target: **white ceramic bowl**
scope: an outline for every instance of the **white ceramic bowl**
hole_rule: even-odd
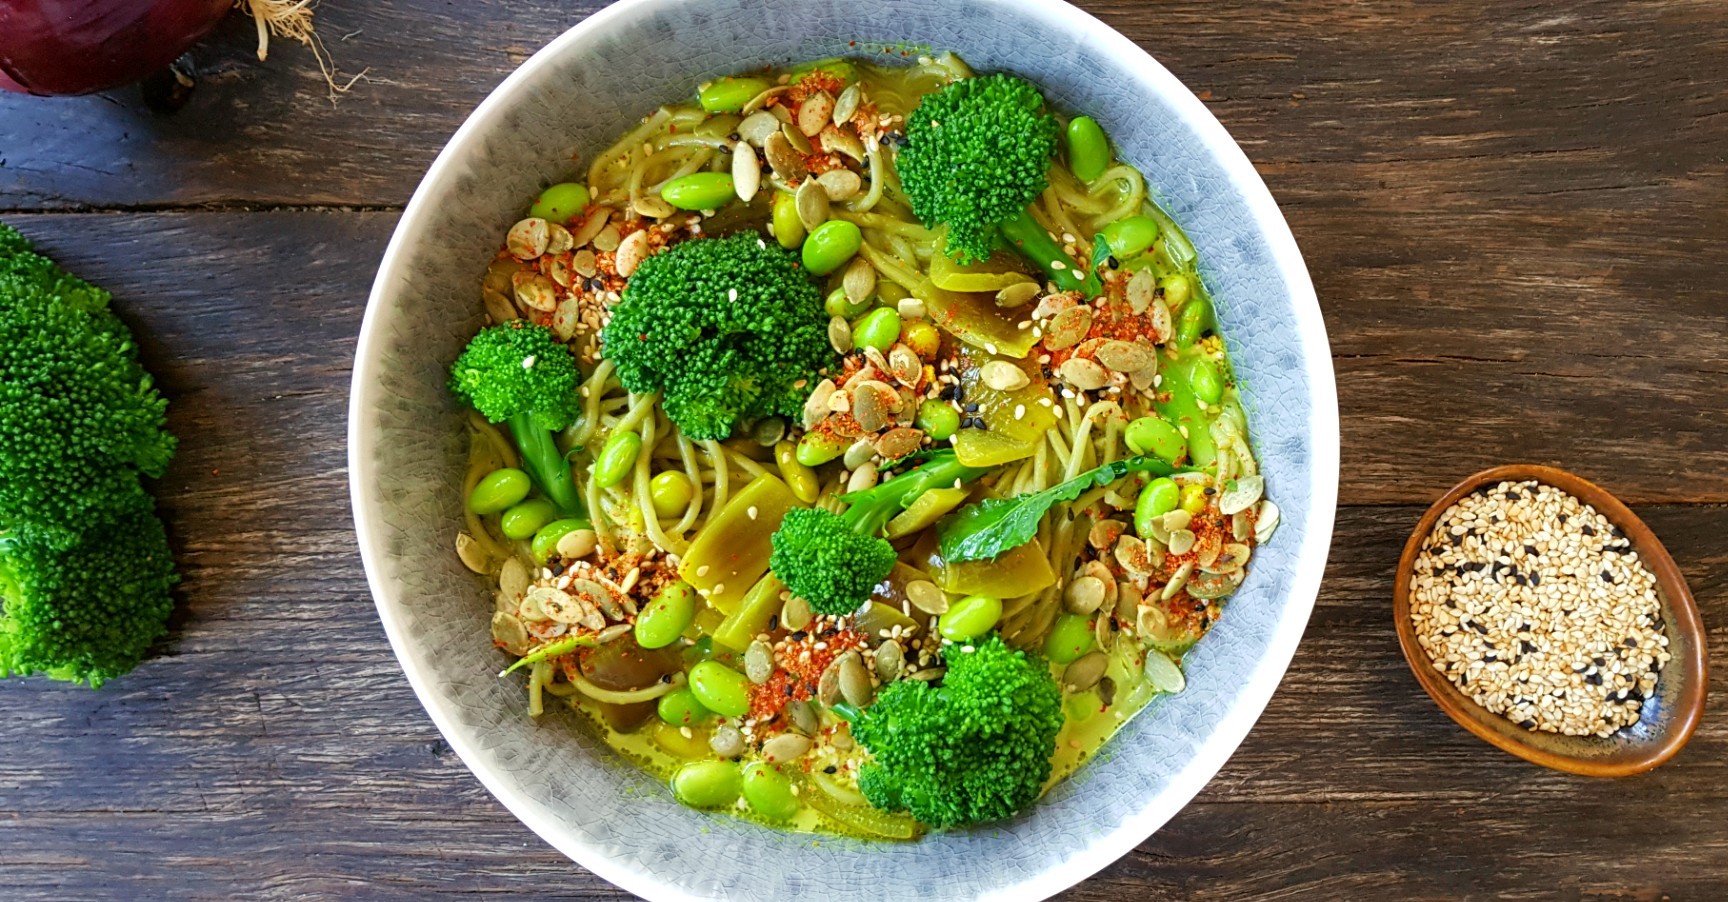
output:
[[[657,899],[1040,898],[1081,880],[1140,843],[1188,802],[1227,759],[1262,711],[1290,661],[1316,597],[1332,529],[1339,451],[1335,389],[1321,313],[1294,240],[1267,190],[1241,151],[1192,93],[1132,43],[1082,11],[1050,0],[625,0],[590,17],[529,59],[474,112],[434,163],[404,214],[379,270],[359,340],[350,411],[350,472],[356,526],[368,576],[385,629],[411,684],[447,740],[492,793],[534,831],[581,864],[628,890]],[[571,154],[591,154],[656,104],[687,97],[701,79],[760,66],[846,53],[853,39],[870,46],[908,44],[955,50],[979,71],[1007,69],[1035,80],[1055,104],[1096,116],[1195,242],[1246,396],[1252,433],[1283,522],[1217,628],[1187,657],[1188,689],[1151,705],[1096,759],[1012,823],[927,837],[914,845],[878,845],[781,833],[739,820],[686,809],[563,714],[528,721],[520,682],[495,677],[503,658],[489,643],[487,589],[453,555],[465,447],[460,411],[444,389],[446,368],[482,321],[477,284],[504,232],[539,188],[572,174]]]

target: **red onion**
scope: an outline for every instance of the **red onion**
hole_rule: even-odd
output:
[[[232,0],[0,0],[0,88],[42,95],[83,94],[127,83],[164,69],[216,25],[232,7]]]

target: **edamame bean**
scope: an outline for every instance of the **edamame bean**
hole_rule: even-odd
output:
[[[1045,655],[1053,662],[1064,665],[1071,663],[1092,650],[1095,645],[1094,630],[1087,615],[1065,613],[1058,616],[1046,641]]]
[[[1205,299],[1196,297],[1184,306],[1178,315],[1174,331],[1173,343],[1179,348],[1185,348],[1193,345],[1212,324],[1212,307]]]
[[[1193,361],[1190,376],[1190,384],[1197,398],[1208,404],[1217,404],[1221,401],[1224,390],[1224,380],[1220,365],[1215,361],[1205,356]]]
[[[773,765],[759,761],[750,763],[743,768],[742,793],[745,799],[756,812],[772,820],[790,820],[799,810],[798,798],[793,794],[790,780]]]
[[[1167,477],[1156,478],[1142,490],[1137,500],[1134,512],[1134,521],[1136,533],[1141,536],[1150,535],[1152,528],[1152,521],[1176,509],[1180,501],[1180,487],[1171,479]]]
[[[883,304],[892,306],[905,299],[911,297],[910,293],[902,286],[895,282],[884,279],[878,281],[877,288],[878,297]]]
[[[1197,483],[1190,483],[1182,487],[1180,495],[1180,508],[1192,515],[1198,515],[1206,509],[1208,497],[1205,493],[1205,487]]]
[[[530,539],[544,526],[556,518],[557,512],[555,508],[549,501],[537,498],[524,501],[513,506],[504,512],[500,521],[500,529],[506,537],[515,540]]]
[[[795,453],[796,462],[808,467],[820,466],[840,456],[846,449],[850,443],[834,435],[826,429],[817,429],[805,433],[798,443]]]
[[[1158,282],[1158,287],[1162,292],[1162,298],[1169,307],[1173,309],[1180,307],[1187,301],[1191,293],[1191,286],[1187,277],[1179,273],[1172,273],[1161,278]]]
[[[560,183],[544,189],[529,211],[529,216],[542,218],[555,223],[563,223],[582,212],[589,204],[591,200],[590,193],[584,185],[576,183]]]
[[[863,301],[854,302],[847,296],[843,287],[836,287],[826,298],[824,304],[825,311],[830,317],[837,316],[850,319],[863,313],[871,307],[871,302],[867,299]]]
[[[501,468],[490,473],[480,479],[471,491],[467,501],[468,509],[474,513],[483,515],[501,512],[521,502],[527,496],[532,483],[524,471],[511,468]]]
[[[739,768],[733,762],[709,760],[689,763],[680,768],[672,780],[672,788],[676,797],[684,804],[697,808],[720,808],[732,805],[740,795],[741,783]]]
[[[956,433],[959,427],[960,419],[959,413],[948,402],[933,399],[922,402],[916,415],[916,425],[936,441],[945,441]]]
[[[689,684],[697,700],[707,709],[725,717],[741,717],[748,711],[750,683],[744,675],[716,661],[710,660],[695,664],[689,672]]]
[[[1137,255],[1151,247],[1158,237],[1159,226],[1156,220],[1142,215],[1135,215],[1113,222],[1102,229],[1101,234],[1108,244],[1112,255],[1121,261]]]
[[[653,477],[649,484],[650,500],[657,515],[663,518],[668,518],[681,515],[688,507],[694,495],[693,483],[684,472],[674,470],[660,473]]]
[[[923,360],[933,360],[940,348],[940,333],[937,327],[926,320],[916,320],[904,325],[901,340]]]
[[[640,434],[633,431],[615,432],[605,443],[593,466],[594,479],[600,487],[610,487],[621,483],[632,471],[641,448],[642,440]]]
[[[686,686],[672,691],[661,697],[657,705],[657,714],[662,721],[673,726],[694,726],[708,718],[711,714],[696,698],[693,692]]]
[[[799,460],[799,450],[802,446],[802,441],[797,445],[785,440],[776,443],[774,450],[776,461],[781,474],[794,496],[800,501],[807,504],[814,502],[820,490],[819,482],[813,470]]]
[[[670,181],[662,188],[661,197],[669,204],[679,209],[691,211],[716,210],[736,195],[733,179],[729,173],[717,172],[697,172]]]
[[[1111,154],[1108,141],[1101,127],[1091,117],[1081,116],[1072,119],[1066,131],[1067,150],[1070,169],[1075,176],[1084,182],[1090,183],[1100,177],[1109,165]]]
[[[960,642],[978,638],[989,632],[1002,617],[1002,602],[997,598],[981,595],[971,595],[951,604],[948,610],[939,617],[938,632],[949,641]]]
[[[813,274],[820,276],[834,272],[847,263],[858,251],[862,242],[861,231],[856,224],[842,220],[829,220],[816,227],[805,240],[801,253],[805,268]]]
[[[1137,454],[1152,454],[1166,461],[1173,463],[1187,453],[1187,440],[1175,426],[1156,416],[1145,416],[1131,421],[1124,431],[1123,440]]]
[[[710,113],[738,113],[752,99],[769,88],[769,84],[763,79],[748,77],[720,77],[700,87],[698,97],[701,108]]]
[[[779,244],[786,249],[797,249],[806,239],[806,230],[797,212],[795,195],[785,192],[776,192],[771,205],[771,228]]]
[[[579,529],[588,529],[592,525],[586,520],[575,517],[553,521],[540,528],[531,541],[531,553],[536,561],[543,564],[549,560],[556,551],[559,540],[569,533]]]
[[[888,351],[899,339],[902,322],[898,312],[890,308],[880,307],[862,316],[852,324],[854,346],[860,348],[871,347],[883,352]]]
[[[663,648],[675,643],[694,620],[700,599],[695,589],[683,580],[675,580],[658,590],[649,603],[640,610],[634,626],[634,634],[638,644],[647,649]]]

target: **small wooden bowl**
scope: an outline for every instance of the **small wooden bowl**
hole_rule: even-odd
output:
[[[1601,487],[1565,471],[1537,465],[1507,465],[1479,472],[1460,482],[1427,511],[1406,544],[1397,569],[1393,614],[1402,651],[1420,685],[1453,720],[1480,738],[1508,752],[1549,768],[1588,776],[1615,777],[1645,772],[1672,758],[1691,737],[1704,711],[1707,687],[1704,632],[1697,606],[1682,574],[1660,541],[1630,509]],[[1410,612],[1410,593],[1414,564],[1423,543],[1442,514],[1463,497],[1495,482],[1533,480],[1562,489],[1590,505],[1622,530],[1655,578],[1671,660],[1660,671],[1655,695],[1644,704],[1640,720],[1607,738],[1570,736],[1527,729],[1478,705],[1439,671],[1418,642]]]

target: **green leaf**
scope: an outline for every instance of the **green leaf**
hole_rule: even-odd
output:
[[[941,554],[947,562],[959,562],[992,559],[1031,540],[1046,512],[1055,504],[1074,501],[1089,488],[1109,485],[1132,472],[1147,472],[1162,476],[1170,475],[1174,470],[1168,463],[1153,457],[1139,456],[1106,464],[1046,490],[1005,499],[989,499],[964,507],[937,524]]]
[[[541,661],[571,653],[579,648],[593,648],[598,644],[593,635],[579,635],[567,637],[534,650],[518,660],[499,674],[501,678],[521,668],[535,664]]]
[[[1094,273],[1101,271],[1105,263],[1112,257],[1113,252],[1106,237],[1101,233],[1094,238],[1094,248],[1092,256],[1092,269]]]

